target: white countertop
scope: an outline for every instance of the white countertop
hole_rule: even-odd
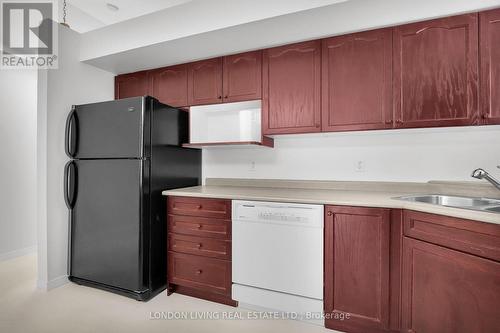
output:
[[[239,186],[206,185],[163,191],[162,194],[168,196],[178,196],[243,200],[285,202],[334,205],[374,207],[401,209],[405,209],[449,216],[491,223],[500,224],[500,214],[447,207],[436,205],[398,200],[393,198],[413,193],[403,193],[400,191],[387,191],[332,189],[293,188],[275,187]]]

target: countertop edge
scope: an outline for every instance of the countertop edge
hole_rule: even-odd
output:
[[[264,201],[311,204],[348,206],[369,207],[399,209],[405,209],[433,214],[442,215],[475,221],[496,224],[500,225],[500,215],[493,213],[448,207],[444,207],[430,204],[401,201],[393,198],[392,193],[385,198],[383,193],[377,193],[381,198],[381,202],[369,201],[364,202],[361,200],[330,200],[311,198],[313,199],[303,198],[293,198],[276,195],[245,195],[233,193],[227,194],[200,192],[193,189],[207,188],[202,185],[197,187],[170,190],[162,191],[162,196],[176,196],[225,199],[232,200]],[[351,193],[360,191],[345,191]],[[401,194],[394,194],[395,197]],[[375,192],[368,192],[372,194]]]

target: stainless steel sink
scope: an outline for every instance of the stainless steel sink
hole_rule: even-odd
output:
[[[456,208],[469,209],[481,211],[486,211],[491,212],[500,213],[500,200],[498,199],[467,197],[455,196],[432,194],[427,195],[412,195],[399,197],[395,198],[395,199],[413,202],[417,202],[437,205]]]
[[[484,210],[491,212],[500,213],[500,206],[496,206],[494,207],[489,207]]]

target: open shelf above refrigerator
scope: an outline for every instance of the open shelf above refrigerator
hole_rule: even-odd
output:
[[[199,106],[194,106],[190,108],[190,143],[182,146],[199,148],[217,146],[245,146],[252,145],[270,147],[274,147],[274,142],[272,138],[262,136],[261,125],[261,100],[250,101],[209,105]]]

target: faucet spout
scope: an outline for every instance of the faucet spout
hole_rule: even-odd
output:
[[[478,168],[472,172],[472,177],[478,179],[484,179],[491,183],[494,186],[499,190],[500,190],[500,181],[499,181],[488,173],[488,172],[481,168]]]

